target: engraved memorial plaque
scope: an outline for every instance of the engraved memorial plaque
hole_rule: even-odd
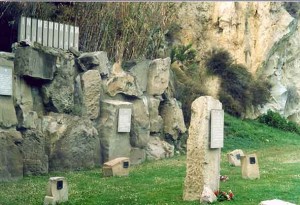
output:
[[[58,40],[59,36],[58,38],[59,34],[59,24],[58,23],[54,23],[54,30],[53,39],[54,37],[53,42],[53,46],[54,48],[58,48],[59,46],[59,38]]]
[[[36,42],[37,40],[37,35],[36,37],[37,33],[37,19],[34,19],[33,17],[32,21],[31,36],[31,40],[32,42]]]
[[[240,160],[241,159],[241,155],[239,154],[237,154],[236,157],[237,160]]]
[[[63,49],[64,41],[64,24],[59,24],[59,48]]]
[[[64,25],[64,48],[66,51],[69,47],[69,25]]]
[[[38,20],[37,23],[38,24],[37,31],[37,42],[41,44],[42,44],[42,40],[43,26],[43,21],[42,20]]]
[[[118,132],[130,132],[131,122],[131,114],[132,110],[129,108],[121,108],[119,109],[118,124]]]
[[[19,26],[18,41],[25,40],[26,24],[26,17],[21,17]]]
[[[48,46],[51,47],[53,46],[53,29],[54,31],[53,26],[53,22],[50,22],[49,20],[48,29]]]
[[[79,27],[75,27],[74,43],[74,47],[78,49],[79,45]]]
[[[5,95],[9,96],[12,95],[12,69],[6,67],[0,66],[0,95]]]
[[[250,164],[255,164],[256,162],[256,161],[255,157],[251,157],[249,158]]]
[[[43,46],[48,46],[48,21],[43,21],[43,43],[42,41]]]
[[[27,39],[31,41],[31,18],[26,18],[26,39]]]
[[[73,47],[74,45],[74,26],[70,26],[70,30],[69,41],[69,47]]]
[[[223,147],[224,135],[224,111],[222,110],[213,109],[212,111],[211,109],[211,130],[210,128],[211,134],[211,139],[210,148],[221,148]]]

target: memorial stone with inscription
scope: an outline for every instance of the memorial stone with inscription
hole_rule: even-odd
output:
[[[1,66],[0,67],[0,95],[4,95],[11,96],[12,94],[12,69],[7,67]]]
[[[208,96],[204,96],[196,99],[192,104],[191,108],[192,112],[191,121],[189,129],[189,135],[187,143],[187,165],[185,182],[184,187],[183,199],[188,201],[199,200],[203,191],[205,186],[209,188],[214,191],[219,190],[220,164],[220,160],[221,148],[210,148],[210,130],[211,116],[211,111],[215,109],[220,111],[222,108],[222,104],[217,100],[212,97]],[[218,125],[217,130],[219,130],[222,125],[221,118],[217,120]],[[212,125],[213,128],[217,125]],[[211,121],[214,123],[216,121]]]

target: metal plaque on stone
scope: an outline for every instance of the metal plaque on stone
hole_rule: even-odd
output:
[[[59,24],[58,23],[54,23],[54,27],[53,42],[53,46],[54,48],[58,48],[59,46],[59,38],[58,40],[59,32]]]
[[[63,49],[64,41],[64,24],[59,24],[59,48]]]
[[[48,45],[49,47],[53,47],[53,29],[54,31],[53,26],[53,22],[50,22],[49,20],[48,29]]]
[[[210,133],[210,148],[222,148],[224,143],[224,110],[220,109],[213,109],[211,110],[211,114]]]
[[[38,20],[37,23],[38,24],[37,31],[37,42],[41,44],[42,44],[42,40],[43,26],[43,21],[42,20]]]
[[[66,51],[69,47],[69,40],[68,42],[69,38],[69,25],[66,25],[65,23],[64,28],[64,48]]]
[[[36,42],[37,40],[37,19],[32,18],[34,19],[32,19],[32,22],[31,26],[32,24],[31,33],[31,40],[32,42]]]
[[[26,21],[26,39],[31,40],[31,18],[28,18],[27,16]]]
[[[1,66],[0,67],[0,95],[2,95],[11,96],[12,94],[12,70],[13,69]]]
[[[42,41],[43,46],[48,46],[48,21],[43,21],[43,43]]]
[[[25,40],[26,28],[26,17],[21,17],[19,26],[18,30],[19,28],[19,35],[18,33],[19,38],[18,41]]]
[[[132,110],[129,108],[121,108],[119,109],[118,122],[118,132],[130,132],[131,122],[131,114]]]

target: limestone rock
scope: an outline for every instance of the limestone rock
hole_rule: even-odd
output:
[[[96,165],[100,165],[100,142],[97,130],[93,126],[91,121],[87,119],[69,115],[52,113],[50,115],[43,118],[43,131],[45,135],[46,139],[47,147],[47,152],[49,159],[49,170],[75,170],[83,168],[92,168]]]
[[[115,63],[112,70],[112,74],[110,78],[108,79],[107,84],[107,91],[110,96],[114,96],[119,93],[122,93],[126,95],[132,96],[136,96],[138,97],[142,95],[142,92],[138,86],[137,82],[136,84],[136,79],[131,75],[122,70],[122,69],[118,63]]]
[[[99,114],[100,110],[100,102],[101,82],[101,78],[98,70],[89,70],[83,74],[81,78],[83,94],[83,104],[85,108],[88,117],[92,120],[97,118]]]
[[[200,195],[203,191],[204,186],[208,187],[212,190],[219,190],[220,164],[220,156],[221,152],[220,149],[209,149],[210,117],[210,113],[212,109],[222,109],[222,104],[217,100],[209,96],[202,96],[193,101],[191,108],[192,112],[190,125],[189,130],[189,136],[187,142],[187,166],[185,182],[184,189],[183,199],[189,201],[198,200],[200,199]]]
[[[53,81],[42,86],[42,91],[43,101],[45,106],[48,111],[63,113],[71,113],[74,106],[74,75],[75,70],[74,63],[74,59],[70,58],[62,57],[58,56],[57,61],[57,65],[56,63],[57,69],[56,74]]]
[[[227,154],[227,158],[230,165],[237,166],[241,166],[241,157],[246,155],[244,153],[241,149],[237,149],[232,151],[228,153]]]
[[[23,141],[20,133],[16,131],[10,130],[0,130],[0,181],[7,181],[19,179],[23,177],[23,161],[22,150],[21,146],[22,142]]]
[[[82,70],[86,71],[87,70],[93,69],[97,69],[101,75],[109,75],[109,63],[107,55],[107,53],[103,51],[97,51],[99,52],[95,52],[85,53],[81,54],[79,58],[78,57],[78,61],[80,65]]]
[[[168,86],[169,82],[170,70],[170,66],[171,60],[168,56],[168,58],[162,59],[157,59],[152,61],[150,65],[148,76],[147,93],[150,95],[162,95]]]
[[[147,145],[146,150],[146,158],[149,160],[156,160],[173,157],[174,155],[174,146],[164,141],[163,141],[158,137],[151,137]]]
[[[28,47],[19,47],[16,49],[15,58],[15,73],[20,76],[25,76],[37,79],[48,80],[52,80],[54,77],[54,73],[56,70],[56,63],[57,57],[48,53],[47,53],[42,50],[27,46]]]
[[[43,174],[48,173],[48,156],[46,155],[46,151],[45,149],[46,145],[45,141],[45,137],[42,132],[41,132],[37,130],[27,130],[23,132],[22,131],[23,141],[22,145],[24,164],[24,175],[32,175]]]
[[[147,144],[150,138],[150,123],[149,119],[148,102],[147,98],[144,95],[142,99],[135,100],[131,103],[133,103],[132,122],[132,128],[130,132],[130,142],[133,147],[135,147],[144,148]]]
[[[130,137],[129,133],[125,132],[118,132],[118,117],[119,109],[122,108],[132,109],[132,104],[128,102],[124,102],[115,100],[104,100],[100,102],[100,108],[101,110],[99,123],[97,127],[100,135],[101,148],[102,154],[102,163],[106,162],[118,157],[130,157],[131,146],[130,145]]]
[[[260,202],[260,204],[258,205],[296,205],[296,204],[291,203],[277,199],[272,199],[274,200],[268,200]]]
[[[213,191],[208,187],[206,186],[204,186],[202,194],[201,193],[200,203],[212,203],[217,201],[217,198]]]
[[[149,97],[148,99],[149,109],[150,127],[150,132],[153,133],[158,133],[162,132],[163,124],[163,120],[161,116],[159,114],[159,110],[160,100],[156,98],[152,97]]]
[[[131,165],[135,165],[143,163],[146,159],[146,154],[145,149],[136,148],[132,147],[134,148],[131,148],[130,155],[130,163]]]
[[[137,64],[130,69],[129,72],[135,77],[136,81],[140,88],[142,92],[145,92],[147,90],[148,76],[149,69],[151,62],[150,60],[142,60],[144,61],[137,62]]]
[[[7,128],[13,127],[14,126],[18,123],[14,106],[12,97],[10,96],[2,96],[1,94],[0,99],[0,127]]]
[[[186,132],[186,127],[184,121],[183,113],[181,108],[175,98],[174,98],[167,101],[162,105],[161,115],[163,119],[164,128],[164,132],[170,135],[171,135],[174,140],[177,140],[180,135]]]

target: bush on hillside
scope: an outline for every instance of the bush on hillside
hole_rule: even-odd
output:
[[[300,129],[299,125],[294,122],[289,121],[285,118],[280,115],[279,113],[268,110],[267,113],[260,116],[259,116],[257,120],[261,123],[265,124],[272,127],[280,129],[286,131],[293,132],[299,134],[300,134]]]

